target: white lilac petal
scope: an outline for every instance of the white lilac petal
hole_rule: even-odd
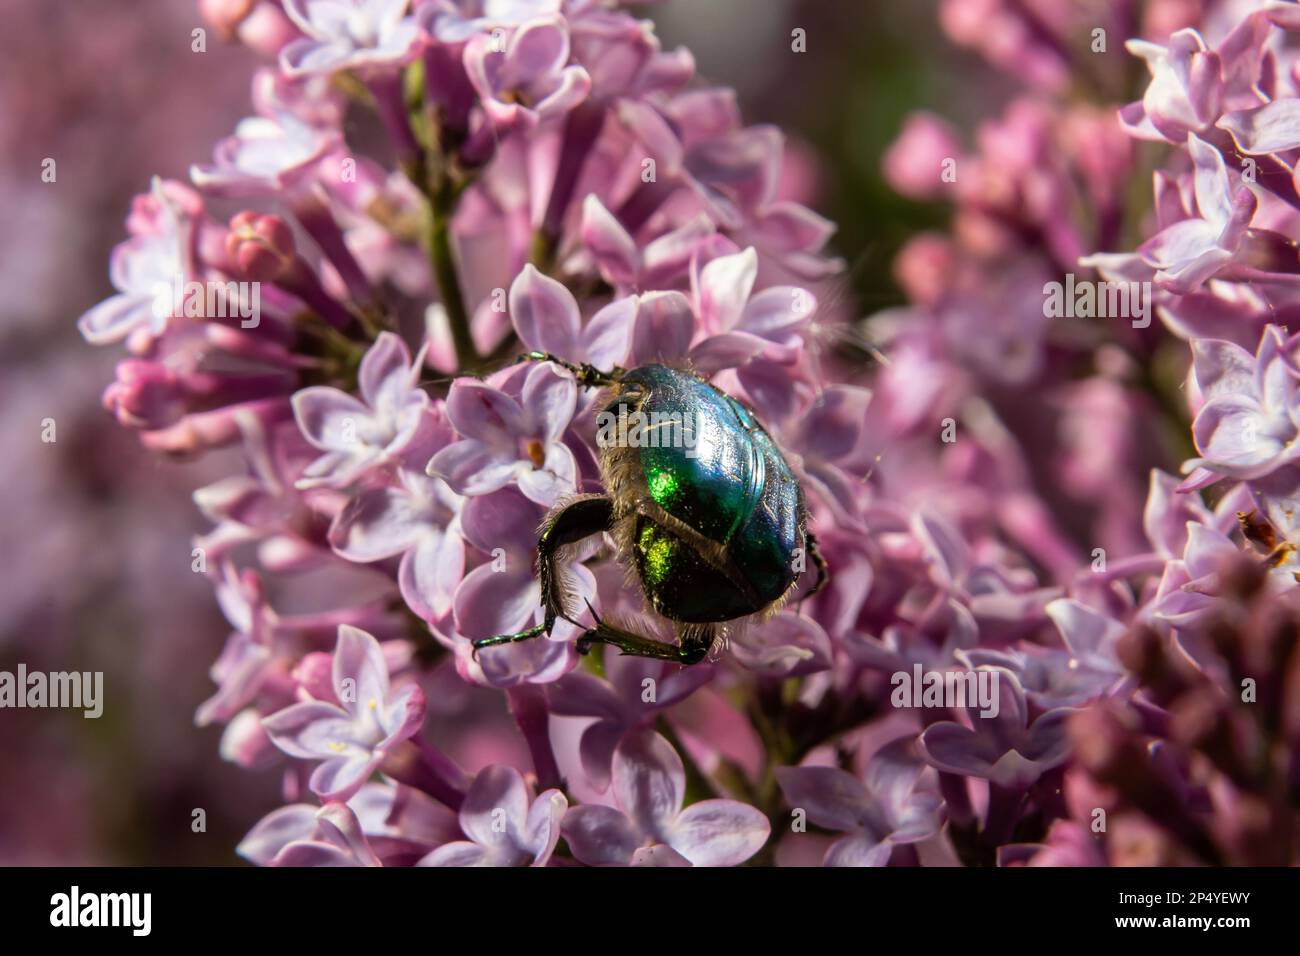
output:
[[[520,492],[530,500],[548,508],[552,506],[562,497],[575,491],[577,479],[577,463],[572,451],[563,443],[554,443],[547,448],[542,467],[533,469],[522,464],[517,475],[517,482]]]
[[[401,554],[413,548],[428,532],[429,526],[420,506],[402,488],[368,488],[350,499],[330,529],[329,539],[334,552],[349,561],[367,563]]]
[[[549,363],[539,363],[529,370],[522,392],[521,403],[526,415],[525,433],[537,436],[546,444],[550,445],[558,441],[572,420],[577,405],[577,386],[572,376],[558,371]]]
[[[715,334],[732,330],[739,324],[757,276],[757,252],[751,247],[737,254],[719,257],[707,263],[695,276],[696,313],[704,328]]]
[[[321,701],[312,701],[292,705],[264,718],[263,726],[274,743],[288,755],[302,759],[328,757],[353,747],[351,740],[352,718],[337,705]]]
[[[736,866],[753,856],[766,842],[770,834],[770,825],[765,815],[756,808],[734,800],[710,799],[694,803],[679,814],[668,828],[666,843],[696,866]]]
[[[1260,155],[1281,152],[1300,147],[1300,99],[1287,97],[1275,100],[1257,108],[1230,112],[1221,117],[1217,125],[1228,132],[1242,151],[1254,155]]]
[[[588,195],[583,203],[580,233],[582,241],[594,257],[598,268],[607,281],[618,287],[631,287],[635,282],[640,263],[640,258],[636,243],[594,193]]]
[[[863,831],[838,840],[828,849],[822,864],[827,867],[847,867],[870,868],[887,866],[894,846],[887,840],[882,841],[868,832]]]
[[[488,847],[504,844],[513,849],[522,848],[524,823],[530,809],[527,787],[521,774],[513,767],[493,765],[480,771],[465,798],[460,811],[460,824],[466,835],[477,844]]]
[[[379,643],[372,635],[358,628],[344,624],[339,627],[332,667],[334,690],[344,708],[354,715],[362,715],[383,705],[389,693],[388,667]]]
[[[521,341],[531,349],[549,352],[563,358],[572,358],[579,337],[580,321],[578,306],[572,294],[563,284],[539,271],[530,262],[510,286],[508,300],[511,321]]]
[[[659,837],[681,810],[685,795],[685,771],[681,758],[665,738],[657,733],[647,730],[632,733],[625,737],[615,752],[613,764],[613,784],[615,795],[620,807],[643,833]]]
[[[246,835],[236,848],[236,852],[243,858],[256,865],[267,865],[288,843],[308,839],[316,829],[317,807],[307,804],[292,804],[275,809],[262,818]]]
[[[492,865],[490,853],[485,847],[471,841],[458,841],[445,844],[423,857],[416,865],[420,867],[475,867]]]
[[[1069,650],[1077,657],[1090,660],[1098,656],[1112,660],[1114,645],[1125,632],[1125,628],[1121,623],[1098,612],[1076,600],[1062,598],[1049,602],[1045,607],[1046,612],[1056,626]]]
[[[1257,399],[1247,395],[1220,395],[1205,403],[1194,421],[1193,436],[1204,461],[1211,469],[1231,477],[1249,478],[1258,477],[1260,469],[1271,470],[1270,465],[1283,451],[1284,443],[1281,437],[1270,432],[1268,419]]]
[[[525,823],[524,846],[533,855],[532,866],[545,866],[557,846],[561,833],[561,823],[568,809],[568,801],[558,789],[549,789],[538,795],[529,810]]]
[[[1231,217],[1232,196],[1230,184],[1223,155],[1216,149],[1194,134],[1188,134],[1187,147],[1194,164],[1194,188],[1198,211],[1204,220],[1221,225]]]
[[[632,855],[628,865],[634,867],[692,867],[692,862],[672,847],[664,844],[638,847]]]
[[[440,477],[459,494],[469,496],[485,495],[506,488],[519,472],[521,463],[515,453],[499,444],[492,444],[476,439],[467,439],[451,445],[437,453],[429,464],[429,473]]]
[[[1248,393],[1253,391],[1256,366],[1255,356],[1230,341],[1210,339],[1197,339],[1191,343],[1196,381],[1203,395],[1213,397],[1221,393],[1230,394]]]
[[[634,325],[639,311],[637,297],[626,296],[605,306],[594,315],[583,330],[581,336],[581,349],[584,360],[602,370],[608,370],[625,364],[631,347]]]
[[[530,566],[511,568],[498,572],[488,563],[473,569],[457,586],[452,605],[458,631],[472,640],[520,631],[534,616],[540,600],[540,589]]]
[[[627,866],[642,842],[641,836],[625,815],[612,807],[597,805],[583,805],[570,809],[561,823],[562,833],[573,854],[579,861],[592,866]]]
[[[321,450],[347,453],[358,447],[360,435],[364,426],[372,422],[371,410],[355,396],[329,386],[311,386],[295,393],[291,401],[293,412],[302,433],[311,444]]]
[[[497,389],[476,380],[462,378],[455,381],[450,389],[446,403],[447,417],[458,433],[464,437],[489,442],[508,440],[526,433],[528,420],[523,410],[515,399]]]
[[[837,831],[852,831],[860,825],[870,799],[862,782],[852,775],[836,767],[805,766],[801,767],[777,767],[774,773],[789,805],[806,811],[810,820],[818,826]]]
[[[408,605],[420,616],[427,620],[441,619],[451,609],[456,589],[463,577],[465,561],[465,549],[464,540],[456,528],[450,528],[445,531],[430,531],[423,535],[417,544],[404,555],[398,573],[399,588]]]
[[[745,331],[779,343],[798,341],[798,334],[809,322],[816,309],[816,301],[812,294],[804,289],[791,286],[777,286],[763,290],[751,297],[744,309],[739,327]]]
[[[413,391],[411,354],[400,337],[391,332],[382,332],[363,357],[359,368],[358,379],[362,397],[369,406],[377,410],[395,410],[401,407],[409,393]]]

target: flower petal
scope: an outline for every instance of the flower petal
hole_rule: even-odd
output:
[[[369,633],[350,625],[339,625],[337,642],[333,658],[332,676],[335,694],[346,709],[353,713],[379,704],[389,696],[388,666],[379,642]]]
[[[335,519],[329,531],[330,544],[337,554],[349,561],[367,563],[390,557],[410,549],[429,528],[420,511],[415,508],[409,495],[399,488],[375,488],[364,490],[351,499]]]
[[[528,373],[522,392],[522,405],[526,412],[528,427],[527,433],[538,437],[547,445],[559,440],[572,420],[577,400],[577,386],[571,374],[558,372],[556,367],[548,363],[536,364]]]
[[[770,834],[770,825],[765,815],[754,807],[733,800],[711,799],[694,803],[683,811],[670,826],[668,843],[695,866],[735,866],[747,860],[762,848]]]
[[[650,292],[639,297],[632,340],[632,361],[637,365],[666,360],[677,360],[686,355],[695,331],[695,317],[688,299],[680,291]]]
[[[324,451],[354,452],[361,447],[357,436],[364,425],[371,420],[371,412],[359,399],[338,389],[325,386],[313,386],[298,391],[292,398],[292,406],[295,418],[303,434],[312,445]]]
[[[739,323],[757,276],[757,252],[751,247],[737,254],[719,257],[707,263],[695,276],[696,312],[704,328],[715,334],[731,330]]]
[[[601,274],[609,283],[617,288],[628,288],[634,286],[639,265],[639,255],[635,241],[602,203],[595,194],[591,192],[582,203],[581,239],[592,255]]]
[[[620,806],[645,834],[657,837],[665,833],[680,810],[685,796],[685,769],[680,757],[666,739],[649,729],[632,733],[625,737],[615,752],[613,766],[613,784],[616,798]]]
[[[590,866],[612,866],[627,865],[641,842],[641,837],[626,816],[614,808],[597,805],[583,805],[569,809],[562,821],[561,830],[570,849],[579,861]]]
[[[818,826],[837,831],[852,831],[859,826],[869,801],[866,789],[856,777],[839,768],[825,766],[776,767],[775,774],[788,804],[793,808],[805,810],[810,820]]]
[[[1257,155],[1281,152],[1300,147],[1300,100],[1290,97],[1282,97],[1257,108],[1231,112],[1223,115],[1216,125],[1230,133],[1240,149],[1245,153]]]
[[[526,784],[518,770],[508,766],[492,765],[479,772],[465,797],[459,816],[462,829],[470,839],[482,846],[503,846],[522,849],[524,844],[524,824],[529,812],[529,801]]]
[[[459,378],[453,383],[448,393],[446,408],[448,419],[460,435],[489,442],[506,440],[522,433],[525,427],[526,416],[514,398],[476,379]]]
[[[579,334],[580,318],[577,304],[572,294],[562,283],[540,272],[530,262],[511,285],[508,302],[511,320],[521,341],[531,349],[549,352],[567,360],[574,358]]]

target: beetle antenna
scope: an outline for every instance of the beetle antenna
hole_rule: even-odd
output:
[[[625,370],[617,366],[610,372],[605,372],[588,363],[574,363],[560,358],[548,352],[540,351],[529,351],[516,358],[513,364],[520,364],[526,362],[549,362],[568,370],[583,387],[604,387],[614,384],[624,376]]]

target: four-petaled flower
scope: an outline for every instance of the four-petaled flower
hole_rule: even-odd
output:
[[[280,52],[280,62],[285,73],[290,76],[375,67],[397,67],[413,55],[420,33],[414,17],[406,16],[408,0],[284,0],[284,12],[305,35],[287,44]]]
[[[1300,371],[1294,358],[1295,338],[1285,339],[1277,326],[1266,327],[1255,355],[1230,342],[1219,340],[1199,340],[1192,344],[1196,381],[1205,400],[1193,424],[1193,436],[1202,457],[1189,462],[1185,468],[1201,468],[1217,476],[1245,479],[1261,478],[1300,458],[1300,399]]]
[[[563,821],[563,835],[576,858],[589,865],[680,866],[735,866],[750,858],[764,845],[770,833],[769,821],[754,807],[728,799],[701,800],[682,810],[685,793],[685,769],[680,757],[664,737],[646,729],[626,736],[613,754],[613,794],[618,806],[584,805],[570,810]]]
[[[1167,226],[1140,246],[1138,252],[1144,262],[1156,269],[1155,281],[1163,287],[1180,294],[1194,292],[1233,261],[1255,214],[1258,201],[1250,188],[1244,184],[1234,190],[1221,153],[1194,134],[1188,133],[1187,145],[1195,166],[1194,179],[1195,214]]]
[[[285,109],[275,109],[271,115],[247,117],[237,124],[234,134],[218,142],[214,150],[213,163],[191,166],[190,177],[194,184],[206,194],[219,197],[240,198],[284,195],[306,187],[320,160],[343,143],[338,131],[315,126]]]
[[[778,767],[775,774],[790,807],[804,810],[813,824],[848,835],[836,840],[826,851],[823,862],[827,866],[875,867],[887,865],[894,847],[923,841],[939,831],[941,801],[931,781],[923,781],[923,774],[933,774],[911,754],[912,739],[906,738],[885,746],[869,761],[863,781],[838,767],[822,766]]]
[[[463,438],[435,454],[428,465],[428,473],[443,478],[458,494],[474,496],[491,493],[515,482],[528,499],[549,507],[562,495],[574,491],[578,468],[573,453],[562,439],[575,412],[578,388],[572,377],[545,363],[529,368],[518,399],[483,381],[463,378],[453,383],[445,405],[449,421]]]
[[[1008,789],[1024,788],[1035,782],[1042,774],[1065,761],[1070,753],[1065,731],[1066,721],[1076,710],[1059,706],[1031,720],[1028,702],[1019,681],[1011,671],[998,667],[977,668],[977,672],[988,672],[998,684],[998,706],[996,715],[982,717],[979,703],[970,703],[966,708],[971,726],[949,721],[932,724],[921,734],[921,748],[929,763],[938,769],[984,779]]]
[[[423,691],[414,683],[395,690],[390,687],[389,673],[382,649],[372,634],[341,624],[333,658],[332,677],[336,702],[313,700],[294,704],[263,719],[263,725],[274,743],[288,755],[301,759],[324,761],[312,772],[308,786],[324,800],[346,800],[357,791],[397,745],[415,735],[423,723],[426,705]]]
[[[305,438],[324,453],[306,468],[296,485],[301,489],[323,486],[340,488],[349,485],[368,470],[396,459],[418,439],[430,423],[428,395],[417,386],[423,364],[423,348],[413,361],[405,344],[392,332],[381,333],[362,360],[359,373],[360,398],[329,386],[313,386],[295,393],[292,402],[294,414]]]
[[[614,751],[627,733],[650,722],[663,710],[687,698],[712,678],[712,667],[702,664],[686,669],[663,662],[617,654],[605,660],[606,681],[583,670],[574,670],[546,688],[550,712],[557,716],[597,718],[583,732],[578,746],[586,780],[603,791],[609,785]],[[653,688],[653,694],[647,695],[647,688]]]
[[[569,804],[559,789],[548,789],[530,801],[529,789],[520,772],[512,767],[492,765],[479,772],[469,790],[458,814],[461,828],[469,840],[445,843],[422,859],[418,865],[440,867],[486,866],[546,866],[559,840],[562,820]]]
[[[172,290],[175,284],[186,282],[192,272],[191,252],[195,213],[202,207],[197,195],[179,183],[165,182],[155,177],[148,200],[149,215],[133,217],[132,237],[114,247],[110,262],[110,279],[117,293],[88,310],[78,321],[78,328],[89,343],[100,345],[119,341],[141,330],[150,338],[163,334],[173,316]]]
[[[467,42],[464,57],[464,66],[485,111],[497,129],[504,130],[563,115],[585,99],[591,87],[591,78],[582,66],[568,64],[570,49],[568,32],[562,20],[543,18],[529,21],[512,30],[502,47],[498,35],[479,33]]]

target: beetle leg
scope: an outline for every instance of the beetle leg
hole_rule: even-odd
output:
[[[684,665],[696,664],[706,656],[713,642],[711,631],[707,637],[694,633],[694,629],[679,628],[681,640],[679,645],[671,645],[639,635],[602,621],[588,602],[588,607],[596,626],[589,629],[577,640],[576,648],[579,654],[588,654],[593,643],[601,643],[616,647],[625,655],[664,660]]]
[[[805,541],[806,553],[816,566],[817,572],[817,578],[813,586],[800,600],[801,601],[813,596],[823,588],[829,577],[828,566],[817,545],[817,540],[811,532],[805,532]]]
[[[624,370],[617,367],[612,371],[607,373],[587,363],[578,364],[567,361],[547,352],[539,351],[531,351],[521,355],[515,360],[515,364],[526,362],[549,362],[566,369],[573,375],[580,385],[587,387],[605,387],[613,384],[623,377]]]
[[[542,622],[520,632],[481,639],[474,642],[475,656],[480,649],[526,640],[550,633],[557,618],[570,619],[566,611],[557,553],[563,547],[607,530],[612,522],[614,505],[610,499],[599,496],[585,496],[558,506],[549,513],[543,523],[538,542],[538,570],[544,616]]]
[[[543,622],[523,631],[512,634],[504,634],[473,641],[473,655],[476,660],[479,651],[484,648],[517,642],[537,637],[548,632],[547,624]]]

